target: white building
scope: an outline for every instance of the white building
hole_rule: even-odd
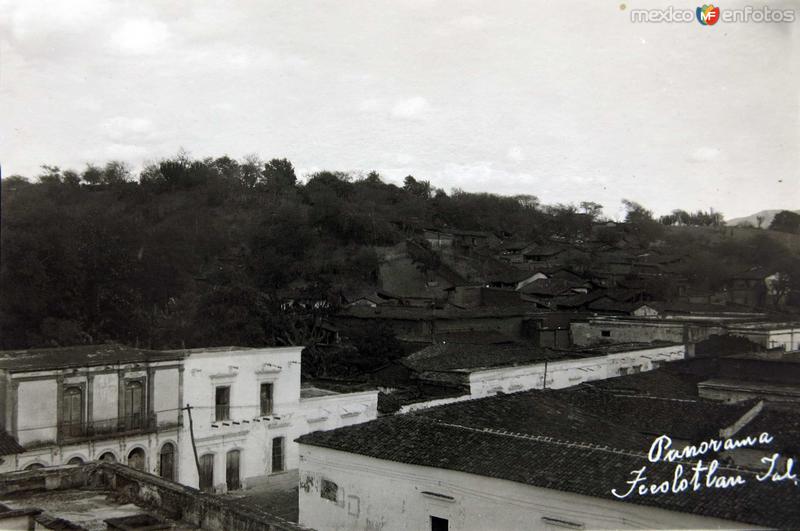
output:
[[[800,324],[793,322],[762,322],[758,323],[746,323],[729,327],[729,334],[744,337],[752,342],[760,345],[766,349],[782,349],[786,351],[793,351],[800,350]]]
[[[601,380],[627,374],[650,371],[670,362],[686,359],[686,345],[660,343],[656,344],[619,344],[563,351],[554,351],[519,345],[470,345],[444,344],[428,347],[405,358],[403,363],[417,372],[421,380],[462,386],[466,391],[463,396],[415,403],[404,406],[401,413],[441,404],[494,395],[501,392],[510,393],[542,388],[557,389],[574,386],[586,382]]]
[[[182,434],[182,354],[149,351],[114,345],[98,345],[65,348],[6,351],[0,354],[0,424],[26,451],[13,456],[12,470],[16,470],[100,460],[125,463],[134,468],[171,478],[175,473],[175,456]],[[5,460],[10,467],[11,455]]]
[[[554,407],[544,393],[532,393],[529,408],[519,403],[522,394],[473,400],[416,413],[397,415],[337,431],[313,433],[300,438],[299,524],[319,530],[433,530],[679,529],[796,528],[800,525],[800,509],[795,486],[756,482],[754,473],[736,470],[747,477],[748,485],[723,491],[706,489],[691,493],[615,498],[612,489],[624,495],[632,472],[644,466],[653,483],[672,479],[673,466],[648,462],[646,455],[649,439],[643,443],[639,434],[630,435],[626,427],[599,420],[588,411]]]
[[[0,425],[7,435],[8,445],[0,437],[0,472],[101,460],[118,462],[191,486],[217,491],[242,488],[248,479],[298,468],[297,445],[292,441],[304,433],[349,425],[377,418],[377,391],[340,394],[316,389],[302,397],[300,375],[301,347],[248,349],[242,348],[217,348],[161,352],[136,349],[118,345],[98,345],[51,349],[8,351],[0,354]],[[191,406],[191,427],[186,406]],[[204,473],[201,482],[197,469]]]
[[[294,440],[302,434],[354,424],[374,419],[377,415],[377,391],[340,394],[317,391],[306,397],[301,390],[301,347],[260,349],[223,348],[182,351],[186,354],[184,403],[192,408],[192,426],[197,454],[197,463],[188,432],[183,437],[180,452],[181,483],[207,490],[222,491],[237,489],[247,484],[248,479],[279,473],[298,467],[298,450]]]

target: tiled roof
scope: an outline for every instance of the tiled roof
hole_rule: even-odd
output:
[[[483,345],[496,344],[503,344],[514,343],[515,340],[497,331],[466,331],[462,332],[445,332],[436,334],[436,338],[440,343],[455,344]]]
[[[564,359],[572,356],[568,353],[559,353],[535,346],[524,344],[489,344],[485,345],[440,343],[425,348],[406,357],[401,360],[404,365],[418,372],[431,371],[444,371],[465,370],[481,368],[531,363],[542,361],[546,359]]]
[[[163,361],[184,359],[185,355],[184,351],[176,351],[164,352],[139,349],[117,344],[102,344],[67,347],[8,351],[0,351],[0,368],[14,372],[21,372],[54,369],[70,367],[81,367],[103,365],[109,365],[119,363],[141,363],[151,361]]]
[[[589,410],[598,415],[642,433],[655,436],[665,434],[673,438],[691,441],[697,441],[719,436],[719,430],[731,426],[756,405],[756,401],[751,401],[729,404],[700,399],[681,399],[636,395],[622,394],[586,389],[551,390],[557,398],[577,407]]]
[[[471,418],[466,414],[458,417],[458,422],[438,418],[430,412],[393,416],[350,427],[304,435],[297,442],[396,462],[458,471],[521,483],[533,486],[618,501],[610,492],[614,488],[625,492],[632,471],[647,465],[650,483],[672,479],[673,466],[649,462],[644,454],[585,443],[482,426],[480,421],[462,424]],[[753,473],[736,468],[735,473],[747,478],[748,485],[722,491],[703,489],[697,492],[648,496],[630,496],[625,502],[776,528],[798,528],[800,524],[800,490],[790,483],[756,483]],[[511,409],[521,425],[526,418],[532,426],[537,420]]]
[[[522,287],[519,291],[525,294],[536,295],[545,295],[554,296],[569,292],[575,288],[586,287],[585,281],[574,281],[552,278],[554,279],[538,279],[529,283]]]
[[[26,450],[16,441],[16,439],[4,431],[0,431],[0,456],[11,455],[21,453]]]
[[[617,302],[605,296],[592,302],[587,307],[591,311],[616,312],[630,314],[636,310],[644,306],[650,306],[649,303],[643,302]]]
[[[449,305],[444,308],[435,308],[400,306],[381,306],[374,308],[366,306],[357,306],[349,307],[339,313],[338,316],[371,319],[391,319],[414,320],[449,319],[478,318],[494,318],[518,316],[523,316],[535,309],[524,305],[504,306],[484,306],[472,308],[459,308]]]
[[[554,391],[528,391],[467,401],[431,408],[418,414],[445,424],[453,424],[478,429],[497,430],[533,436],[551,437],[560,440],[578,440],[589,443],[635,450],[647,447],[652,440],[635,431],[598,415],[589,408],[581,408],[561,399]]]
[[[659,397],[694,400],[698,397],[697,384],[705,378],[701,376],[679,373],[664,368],[650,371],[586,383],[582,386],[605,390],[619,394]]]

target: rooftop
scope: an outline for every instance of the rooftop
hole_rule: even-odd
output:
[[[527,364],[546,360],[565,359],[576,356],[570,353],[553,351],[537,346],[517,343],[513,344],[486,344],[482,345],[451,343],[440,343],[429,346],[406,357],[401,360],[404,365],[418,372],[431,371],[466,371],[472,369],[502,366]]]
[[[78,367],[109,365],[124,363],[139,363],[178,360],[182,359],[187,355],[182,351],[164,352],[140,349],[117,344],[101,344],[66,347],[0,351],[0,369],[7,370],[11,372],[23,372]]]
[[[650,441],[620,424],[613,424],[579,407],[556,400],[553,393],[537,391],[462,402],[414,413],[381,418],[367,423],[331,431],[310,433],[297,439],[301,443],[396,462],[458,471],[551,489],[618,501],[611,494],[611,488],[625,489],[633,471],[647,465],[650,483],[673,479],[673,465],[649,462],[645,454]],[[667,494],[629,497],[626,502],[775,528],[797,528],[800,524],[800,492],[793,484],[757,482],[752,471],[721,467],[718,473],[741,474],[749,482],[747,486],[720,491],[703,489],[689,494]],[[673,417],[681,417],[682,407],[673,404]]]

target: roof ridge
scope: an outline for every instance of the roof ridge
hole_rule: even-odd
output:
[[[639,398],[659,400],[678,402],[695,403],[705,403],[700,400],[674,398],[664,397],[645,395],[638,395],[640,394],[632,395],[620,394],[612,392],[611,395],[615,397],[628,398]]]
[[[440,421],[429,417],[417,416],[416,420],[425,419],[444,426],[480,433],[486,433],[527,440],[546,443],[573,448],[580,448],[600,451],[617,455],[639,458],[651,462],[646,452],[640,452],[580,441],[573,441],[558,439],[548,436],[518,433],[500,429],[490,428],[478,428]],[[717,469],[742,472],[750,474],[758,474],[759,471],[738,465],[724,464],[720,463]],[[669,463],[691,465],[697,462],[683,459],[677,459]]]
[[[553,437],[512,432],[506,430],[491,428],[478,428],[445,422],[425,417],[416,417],[419,418],[426,418],[438,424],[450,427],[481,433],[486,433],[546,443],[577,448],[583,448],[608,452],[620,455],[626,455],[634,457],[646,458],[646,453],[614,448],[581,441],[573,441],[558,439]]]

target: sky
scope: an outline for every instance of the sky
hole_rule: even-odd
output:
[[[698,4],[666,1],[548,0],[341,0],[140,2],[0,0],[0,160],[4,176],[19,174],[35,178],[42,163],[77,169],[111,159],[127,161],[134,169],[186,149],[193,157],[258,155],[291,159],[302,176],[321,169],[364,172],[377,169],[387,181],[399,183],[409,173],[446,190],[536,195],[545,203],[599,202],[612,219],[620,214],[622,197],[637,201],[660,214],[676,209],[714,209],[731,218],[766,209],[800,209],[800,23],[633,23],[631,9],[696,8]],[[800,20],[800,0],[769,2],[771,9],[795,9]],[[726,1],[722,9],[765,4]]]

